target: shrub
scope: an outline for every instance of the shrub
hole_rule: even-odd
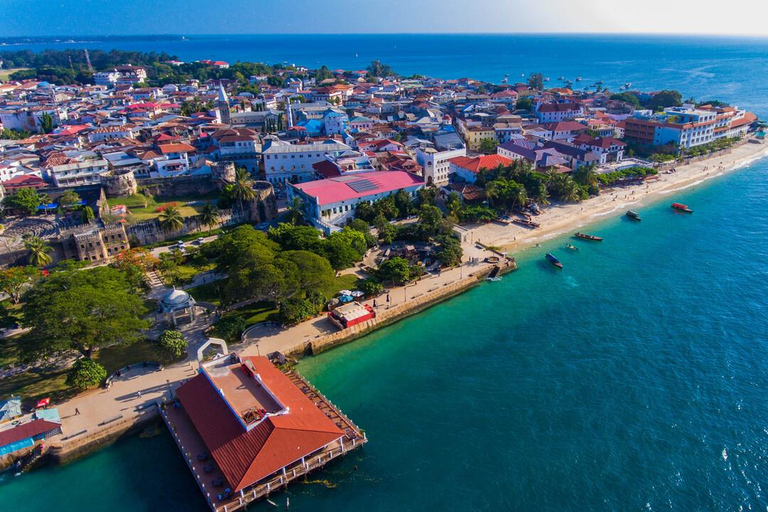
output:
[[[293,297],[281,302],[279,311],[280,319],[283,324],[290,325],[296,324],[306,319],[319,313],[322,307],[314,304],[309,300]]]
[[[81,358],[74,363],[66,379],[66,385],[82,390],[99,384],[106,379],[107,375],[106,369],[103,366],[89,358]]]
[[[174,359],[180,358],[186,354],[188,343],[181,332],[172,330],[166,330],[160,336],[157,343],[157,347],[165,354]]]
[[[374,278],[367,278],[357,287],[368,297],[379,295],[383,291],[384,287],[382,283],[378,279]]]
[[[246,327],[246,320],[240,316],[232,315],[230,316],[226,316],[217,321],[214,327],[216,335],[220,337],[229,343],[236,343],[240,341],[242,334]]]

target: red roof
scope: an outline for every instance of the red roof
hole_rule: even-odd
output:
[[[731,121],[731,128],[734,128],[753,123],[757,119],[756,115],[748,111],[743,118],[737,120]]]
[[[37,176],[33,175],[20,175],[6,181],[2,183],[4,187],[8,188],[33,187],[41,187],[46,185],[46,182],[41,178]]]
[[[342,176],[293,185],[292,186],[312,197],[316,198],[318,205],[326,205],[348,200],[357,199],[377,194],[395,191],[423,184],[423,180],[419,177],[404,171],[375,171],[361,173],[354,176]]]
[[[62,428],[60,424],[44,420],[33,420],[33,421],[19,425],[8,430],[0,431],[0,447],[4,446]]]
[[[182,143],[169,143],[159,145],[159,149],[163,154],[176,153],[184,153],[196,151],[194,147],[190,145]]]
[[[267,417],[247,431],[205,374],[199,374],[177,389],[177,395],[185,410],[234,492],[241,490],[342,437],[344,433],[284,374],[263,357],[244,357],[243,361],[250,360],[264,385],[287,409],[287,413]]]
[[[585,131],[589,128],[585,125],[574,121],[561,121],[563,122],[552,123],[548,123],[543,125],[547,130],[555,132],[574,131]]]
[[[498,155],[490,155],[473,157],[463,156],[453,158],[448,161],[457,166],[470,171],[477,174],[481,169],[486,169],[490,170],[496,168],[500,165],[505,166],[511,165],[513,161],[510,159],[497,154]]]

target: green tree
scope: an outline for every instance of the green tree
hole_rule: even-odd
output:
[[[106,369],[101,365],[88,357],[84,357],[79,359],[74,363],[67,376],[66,380],[66,384],[79,390],[84,390],[90,387],[97,386],[107,378],[107,374]]]
[[[53,117],[47,112],[43,112],[40,122],[40,133],[47,134],[52,132],[54,127]]]
[[[386,77],[396,75],[392,69],[387,65],[383,64],[378,60],[374,60],[367,68],[368,74],[374,77]]]
[[[4,199],[4,204],[9,207],[20,210],[27,215],[31,215],[37,212],[37,208],[42,204],[42,198],[34,189],[28,188],[24,188]]]
[[[157,341],[157,348],[171,359],[178,359],[187,354],[188,343],[181,332],[174,330],[165,330],[160,336]]]
[[[169,232],[173,232],[181,230],[184,224],[184,219],[178,207],[174,205],[169,205],[163,209],[159,216],[159,221],[162,229]]]
[[[446,234],[439,237],[435,240],[440,244],[437,251],[437,258],[443,266],[449,267],[453,267],[461,264],[463,253],[460,241],[454,236]]]
[[[296,297],[293,297],[288,299],[280,304],[279,313],[282,323],[286,325],[293,325],[319,313],[320,311],[317,306],[308,300]]]
[[[253,179],[245,168],[240,167],[236,169],[235,180],[233,184],[232,192],[235,199],[238,201],[241,211],[244,211],[244,204],[255,199],[256,194],[253,188]]]
[[[680,92],[673,90],[664,90],[655,94],[648,103],[647,107],[653,110],[663,110],[664,108],[680,106],[682,105],[682,96]]]
[[[116,269],[109,267],[99,267],[87,270],[71,269],[54,272],[46,278],[37,282],[34,288],[27,293],[23,309],[23,324],[31,329],[29,342],[23,348],[32,359],[74,350],[86,357],[91,357],[93,351],[99,348],[136,341],[142,337],[141,330],[147,327],[148,323],[140,318],[147,313],[141,298],[136,294],[126,277]]]
[[[34,279],[40,275],[38,270],[33,267],[25,266],[18,266],[0,270],[0,289],[10,297],[13,304],[19,304],[23,291],[31,285]]]
[[[209,232],[214,226],[218,225],[219,219],[219,210],[215,204],[211,202],[207,202],[204,206],[201,213],[201,221],[203,225],[209,228]]]
[[[498,143],[496,140],[489,138],[485,138],[481,140],[480,148],[480,152],[487,154],[495,154]]]
[[[372,277],[364,280],[358,285],[358,289],[364,293],[366,297],[371,297],[376,296],[382,293],[384,289],[383,285],[376,277]]]
[[[88,224],[92,223],[95,219],[95,215],[93,209],[89,206],[85,206],[82,211],[81,219],[84,224]]]
[[[246,328],[246,321],[241,315],[226,315],[215,323],[214,328],[215,334],[229,343],[237,343],[241,341],[242,334]]]
[[[38,267],[43,267],[52,264],[52,257],[50,254],[53,250],[47,243],[45,240],[37,236],[30,236],[24,239],[24,248],[30,252],[28,259],[29,264]]]
[[[410,280],[412,276],[412,269],[410,263],[406,259],[399,257],[393,257],[382,263],[378,269],[377,274],[380,279],[385,282],[389,281],[399,285],[404,284]]]
[[[544,90],[544,77],[542,73],[532,73],[527,80],[527,84],[530,89],[539,90]]]
[[[519,99],[516,104],[516,109],[527,111],[532,111],[533,109],[533,104],[531,99],[526,97]]]
[[[66,190],[60,197],[58,203],[66,207],[71,207],[81,201],[81,197],[73,190]]]

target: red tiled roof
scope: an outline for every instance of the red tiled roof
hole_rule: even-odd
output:
[[[0,447],[8,445],[19,441],[46,433],[61,428],[60,424],[44,420],[33,420],[33,421],[19,425],[13,428],[0,432]]]
[[[36,187],[43,186],[47,183],[43,179],[37,176],[33,175],[20,175],[8,180],[3,182],[3,186],[7,188],[20,187]]]
[[[190,145],[182,143],[171,143],[167,144],[163,144],[159,145],[159,149],[163,154],[191,152],[195,151],[194,147]]]
[[[457,166],[477,174],[482,169],[496,169],[499,165],[506,166],[512,164],[512,160],[497,154],[498,155],[491,155],[472,157],[464,156],[454,157],[448,161]]]
[[[731,122],[731,128],[736,128],[748,124],[750,124],[756,120],[757,116],[751,112],[747,112],[743,118],[736,120]]]
[[[310,399],[279,370],[264,357],[249,357],[253,364],[264,385],[289,411],[285,414],[268,417],[249,430],[245,430],[230,408],[205,375],[201,373],[177,389],[177,395],[187,413],[234,492],[241,490],[305,456],[342,437],[344,433],[322,412],[314,405]]]

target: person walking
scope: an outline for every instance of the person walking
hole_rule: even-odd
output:
[[[75,415],[80,415],[80,412],[78,408],[75,408]]]

